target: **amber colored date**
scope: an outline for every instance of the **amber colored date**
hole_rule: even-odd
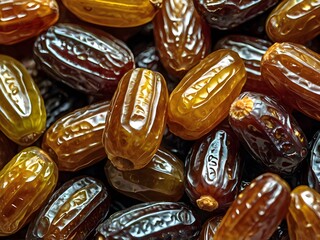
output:
[[[46,124],[46,111],[42,97],[35,83],[23,65],[15,59],[5,55],[0,55],[0,100],[1,104],[0,115],[0,130],[10,139],[20,145],[27,146],[35,142],[41,135],[44,132]]]
[[[219,125],[204,137],[196,142],[195,143],[186,159],[185,167],[186,165],[186,192],[190,199],[195,204],[201,209],[207,211],[213,211],[217,209],[225,209],[230,206],[233,201],[236,197],[239,189],[241,174],[241,162],[238,155],[239,147],[238,139],[227,122]]]
[[[157,201],[179,201],[184,193],[184,166],[181,160],[167,150],[160,148],[154,155],[150,163],[143,168],[138,170],[128,171],[120,171],[113,166],[110,161],[107,162],[105,168],[105,173],[109,183],[114,188],[119,192],[135,199],[146,202]]]
[[[60,23],[51,27],[45,32],[38,37],[34,45],[34,51],[35,59],[45,72],[56,80],[64,83],[70,87],[88,94],[102,96],[106,99],[112,97],[120,79],[126,72],[134,67],[134,58],[130,49],[121,41],[106,32],[91,28],[87,28],[74,24],[66,24]]]
[[[310,156],[308,170],[308,185],[313,188],[318,192],[320,193],[320,131],[319,131],[315,134],[314,139],[310,152]]]
[[[264,55],[261,62],[261,70],[262,78],[267,81],[272,89],[283,101],[285,103],[308,116],[319,121],[320,119],[320,70],[320,55],[312,51],[304,46],[299,44],[289,43],[276,43],[270,47]]]
[[[59,14],[59,9],[57,4],[55,0],[34,0],[30,1],[22,0],[8,0],[6,1],[0,1],[0,44],[11,45],[25,40],[32,37],[36,36],[48,28],[52,25],[58,20]]]
[[[152,202],[146,203],[138,204],[126,209],[113,214],[104,222],[97,227],[95,238],[96,240],[115,239],[182,239],[186,238],[191,239],[196,239],[200,230],[200,222],[195,214],[188,206],[183,203],[177,202]]]
[[[223,30],[231,29],[237,26],[262,13],[274,5],[279,1],[277,0],[225,0],[221,1],[203,0],[193,0],[195,6],[200,15],[204,17],[211,27]]]
[[[57,164],[60,171],[76,171],[94,164],[106,157],[106,155],[102,141],[102,137],[105,126],[106,117],[110,106],[110,101],[96,103],[76,110],[66,115],[55,122],[45,133],[42,142],[42,147],[52,158]]]
[[[229,108],[234,100],[239,94],[246,80],[246,71],[243,61],[236,52],[228,49],[221,49],[210,54],[198,64],[189,71],[170,94],[168,109],[168,119],[167,123],[170,131],[181,138],[188,140],[195,140],[200,138],[209,132],[227,117]]]
[[[53,191],[57,183],[58,177],[58,170],[56,165],[44,151],[37,147],[30,147],[23,150],[13,157],[0,172],[0,236],[7,236],[16,232],[29,222],[34,213],[42,206]]]
[[[320,239],[320,224],[319,226],[320,218],[320,194],[313,189],[302,185],[295,188],[291,193],[291,200],[289,210],[286,219],[288,224],[288,228],[290,240],[301,240]]]
[[[223,218],[218,228],[214,237],[214,240],[227,239],[231,240],[254,239],[266,240],[270,238],[280,223],[285,217],[290,203],[290,189],[287,183],[277,175],[270,173],[266,173],[254,179],[248,187],[241,193],[238,196],[232,204]]]
[[[110,112],[107,116],[105,129],[103,135],[103,143],[107,154],[113,165],[120,170],[134,170],[142,168],[148,164],[159,147],[161,143],[166,121],[166,114],[168,99],[168,92],[165,80],[161,74],[147,69],[139,68],[128,71],[120,81],[117,89],[112,99],[110,107]]]
[[[210,28],[207,24],[198,14],[194,7],[192,0],[169,0],[164,2],[162,8],[153,20],[154,30],[154,37],[157,49],[162,63],[167,72],[174,78],[181,79],[185,74],[189,70],[202,59],[209,54],[211,47],[211,41]]]
[[[267,20],[265,29],[270,39],[271,39],[275,42],[286,42],[305,43],[310,40],[316,37],[320,32],[320,23],[319,19],[320,13],[320,1],[308,0],[299,1],[295,0],[284,0],[279,3],[276,8],[272,11]]]
[[[85,176],[75,178],[65,183],[57,190],[54,193],[49,200],[42,208],[28,227],[28,231],[26,235],[26,240],[45,239],[74,239],[83,240],[87,238],[90,234],[105,218],[107,216],[110,202],[109,195],[104,185],[97,179]]]
[[[114,27],[131,27],[138,26],[142,25],[151,21],[159,9],[162,5],[162,0],[103,0],[105,1],[93,0],[80,1],[74,0],[62,0],[63,4],[74,14],[81,19],[87,22],[100,25]]]

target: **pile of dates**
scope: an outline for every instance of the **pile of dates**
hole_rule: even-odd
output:
[[[0,239],[9,240],[61,239],[88,240],[120,239],[169,240],[189,239],[200,240],[296,240],[315,240],[320,238],[320,0],[226,0],[222,1],[202,0],[7,0],[0,2]]]

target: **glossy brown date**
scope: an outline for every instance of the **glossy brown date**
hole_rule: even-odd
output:
[[[202,227],[199,238],[198,240],[208,240],[213,239],[218,227],[221,222],[223,218],[223,215],[218,215],[213,217],[212,217],[207,220],[202,226]]]
[[[42,140],[42,147],[52,158],[57,164],[60,171],[76,171],[94,164],[106,157],[106,155],[102,141],[102,137],[105,126],[105,121],[109,110],[110,104],[109,100],[102,102],[96,103],[76,110],[66,115],[55,122],[45,133]]]
[[[308,145],[307,140],[300,127],[295,120],[276,99],[267,96],[262,94],[251,92],[244,92],[232,103],[229,115],[229,122],[233,130],[256,161],[266,167],[270,171],[281,174],[290,174],[294,173],[298,166],[306,156],[308,151]]]
[[[108,33],[91,28],[87,28],[74,24],[66,24],[60,23],[51,27],[45,32],[38,37],[34,45],[34,51],[35,59],[44,71],[55,79],[64,83],[70,87],[88,94],[102,96],[106,99],[111,98],[114,93],[119,81],[124,74],[135,66],[132,52],[125,44]]]
[[[314,52],[302,45],[285,42],[283,43],[276,43],[270,47],[264,55],[261,62],[261,70],[262,78],[267,81],[274,92],[281,98],[283,102],[306,115],[319,121],[320,119],[320,100],[319,102],[320,94],[320,55]]]
[[[228,49],[221,49],[210,54],[198,64],[189,71],[170,94],[168,109],[168,117],[167,124],[171,132],[180,137],[186,140],[195,140],[200,138],[209,132],[227,117],[229,108],[234,100],[239,94],[246,80],[246,73],[243,61],[236,52]]]
[[[302,185],[295,188],[291,193],[291,200],[289,209],[286,220],[287,220],[290,240],[299,240],[320,239],[320,224],[319,226],[320,218],[320,194],[313,189]]]
[[[241,175],[241,161],[238,154],[239,148],[238,140],[231,128],[226,122],[219,125],[204,137],[196,142],[195,143],[186,159],[185,167],[186,165],[186,192],[191,201],[201,209],[207,211],[213,211],[217,209],[224,210],[229,207],[238,194]]]
[[[293,0],[284,0],[279,3],[276,8],[273,9],[267,20],[265,29],[270,39],[271,39],[275,42],[286,42],[305,43],[310,40],[316,37],[320,32],[320,23],[319,19],[320,13],[320,2],[316,0],[305,0],[301,1]]]
[[[26,236],[26,240],[45,239],[72,239],[83,240],[87,238],[90,234],[105,218],[107,216],[110,202],[110,197],[104,185],[98,180],[91,177],[84,176],[75,178],[65,183],[57,190],[54,193],[46,204],[42,208],[31,223],[28,228]]]
[[[214,237],[214,240],[227,239],[232,240],[253,239],[268,240],[281,222],[285,218],[290,202],[290,189],[287,183],[277,175],[270,173],[266,173],[254,179],[251,183],[234,201],[223,218],[218,228]]]
[[[192,0],[168,0],[163,2],[163,6],[153,20],[154,30],[154,37],[156,46],[162,63],[167,72],[174,78],[181,79],[185,74],[189,70],[202,59],[209,54],[211,47],[211,39],[210,28],[207,24],[198,14],[194,7]]]
[[[135,205],[122,211],[119,211],[111,215],[108,219],[98,226],[95,237],[96,240],[115,239],[182,239],[186,238],[191,239],[196,239],[200,230],[200,222],[192,210],[186,205],[180,202],[149,202]]]
[[[107,154],[113,165],[120,170],[134,170],[141,169],[149,163],[160,145],[165,127],[166,119],[166,114],[168,99],[168,92],[165,80],[161,74],[147,69],[139,68],[128,71],[120,81],[116,91],[112,99],[110,107],[110,112],[107,116],[105,129],[103,135],[103,143]]]
[[[160,148],[154,155],[150,163],[143,168],[138,170],[128,171],[121,171],[115,168],[110,161],[107,162],[105,168],[105,173],[109,183],[114,188],[119,192],[135,199],[146,202],[157,201],[179,201],[182,197],[184,193],[184,166],[181,160],[167,150]]]

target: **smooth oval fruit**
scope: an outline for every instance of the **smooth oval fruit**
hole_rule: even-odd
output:
[[[277,228],[277,227],[287,214],[290,201],[290,189],[287,183],[277,175],[269,173],[266,173],[254,179],[249,186],[245,188],[243,192],[239,194],[236,200],[232,204],[223,218],[219,226],[213,239],[215,240],[226,239],[233,240],[251,239],[268,240]]]
[[[111,215],[108,219],[98,226],[95,237],[96,240],[113,239],[182,239],[186,238],[190,239],[194,239],[198,236],[200,227],[200,222],[194,212],[186,205],[180,202],[150,202],[135,205],[124,210],[119,211]]]
[[[34,213],[43,205],[53,191],[58,181],[58,169],[56,165],[44,151],[37,147],[28,147],[20,152],[12,158],[0,172],[0,236],[7,236],[16,232],[29,222]]]
[[[279,3],[273,10],[270,14],[266,22],[266,32],[269,38],[276,42],[286,42],[305,43],[314,38],[320,33],[320,24],[319,20],[320,12],[320,2],[313,0],[305,0],[301,1],[293,0],[284,0]]]
[[[62,0],[62,2],[71,12],[84,21],[99,25],[114,27],[133,27],[142,25],[147,23],[151,21],[159,9],[162,5],[162,0],[87,0],[83,1],[71,0]]]
[[[291,200],[289,210],[286,219],[288,224],[288,228],[289,234],[291,240],[301,240],[320,239],[320,224],[319,226],[320,218],[320,194],[307,186],[302,185],[295,188],[291,193]]]
[[[45,72],[56,80],[62,82],[70,87],[87,94],[102,96],[106,99],[111,98],[114,93],[119,81],[124,74],[135,66],[133,54],[124,42],[103,31],[93,28],[83,27],[79,25],[67,23],[60,23],[51,27],[45,32],[38,37],[34,44],[34,55],[37,62]]]
[[[109,183],[114,188],[119,192],[135,199],[146,202],[157,201],[179,201],[184,193],[184,166],[181,160],[171,153],[163,148],[159,148],[152,158],[152,160],[142,169],[130,171],[121,171],[114,167],[110,161],[107,162],[105,166],[105,173]]]
[[[56,23],[59,17],[59,10],[57,2],[54,0],[34,0],[30,1],[22,0],[8,0],[4,1],[0,1],[0,44],[11,45],[25,40],[36,36],[48,28],[55,23]]]
[[[87,238],[90,234],[105,218],[107,216],[110,202],[109,195],[104,185],[98,180],[94,178],[85,176],[72,179],[65,183],[57,190],[53,194],[47,203],[42,208],[29,226],[26,236],[26,240],[45,239],[74,239],[83,240]]]
[[[161,143],[162,137],[165,129],[166,117],[166,112],[168,100],[168,92],[165,80],[161,74],[147,69],[138,68],[133,70],[128,71],[120,81],[117,89],[112,99],[110,107],[110,112],[107,116],[105,129],[103,135],[103,143],[108,157],[114,166],[121,170],[134,170],[142,168],[148,164],[159,147]]]
[[[102,141],[102,137],[105,126],[106,117],[110,106],[110,101],[104,101],[87,106],[76,110],[64,116],[51,125],[44,135],[42,141],[42,147],[52,158],[57,164],[60,171],[76,171],[94,164],[106,157],[106,155]]]
[[[188,140],[195,140],[200,138],[209,132],[227,117],[229,108],[234,100],[240,93],[242,88],[246,81],[246,71],[243,61],[236,52],[226,49],[221,49],[210,54],[198,64],[189,71],[170,94],[168,106],[168,118],[167,123],[170,131],[181,138]]]
[[[308,116],[319,121],[320,119],[320,71],[319,73],[320,65],[320,55],[314,52],[302,45],[285,42],[283,43],[276,43],[270,47],[264,55],[261,62],[261,70],[262,78],[267,81],[272,89],[279,97],[285,103]]]
[[[6,55],[0,55],[0,100],[1,104],[0,115],[0,130],[9,138],[18,144],[23,146],[30,145],[38,139],[45,130],[46,124],[46,111],[42,97],[35,83],[24,66],[18,61]]]

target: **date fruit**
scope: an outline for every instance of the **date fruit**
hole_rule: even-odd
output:
[[[223,215],[216,215],[218,216],[211,217],[203,224],[202,229],[200,233],[199,239],[197,240],[210,240],[214,239],[214,236],[217,230],[217,229],[223,218]]]

